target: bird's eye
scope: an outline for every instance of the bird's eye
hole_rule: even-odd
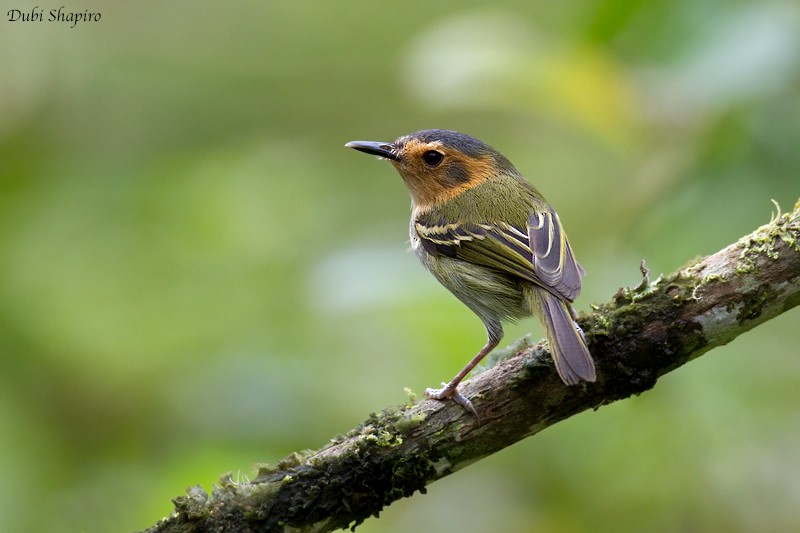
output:
[[[442,153],[434,150],[430,150],[423,153],[422,158],[426,165],[433,167],[438,166],[441,162],[444,156]]]

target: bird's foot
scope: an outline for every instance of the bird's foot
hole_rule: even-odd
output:
[[[435,389],[429,388],[425,390],[425,394],[426,398],[442,401],[450,399],[456,402],[470,412],[477,418],[479,418],[478,414],[470,400],[460,392],[456,386],[442,382],[443,389]]]
[[[585,345],[586,341],[586,337],[585,334],[583,330],[577,322],[574,322],[575,328],[577,332],[578,332],[584,343]]]

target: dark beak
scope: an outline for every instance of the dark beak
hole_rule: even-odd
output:
[[[399,156],[396,151],[395,147],[392,143],[364,141],[351,141],[344,146],[369,154],[392,160],[398,160]]]

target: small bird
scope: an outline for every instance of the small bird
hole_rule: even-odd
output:
[[[575,322],[571,304],[580,292],[584,270],[576,261],[556,211],[504,156],[486,144],[468,135],[450,130],[430,129],[409,134],[391,142],[351,141],[345,146],[389,160],[399,173],[410,192],[412,203],[410,227],[411,244],[417,256],[434,277],[482,320],[488,337],[487,343],[457,375],[440,389],[426,389],[426,397],[439,400],[452,399],[476,414],[473,404],[457,390],[459,383],[503,338],[502,322],[537,315],[544,326],[557,372],[566,385],[575,385],[582,381],[594,382],[596,378],[594,363],[585,343],[582,332]]]

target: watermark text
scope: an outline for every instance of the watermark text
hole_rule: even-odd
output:
[[[6,14],[8,22],[57,22],[70,24],[69,28],[75,28],[79,23],[98,22],[102,19],[102,14],[98,12],[93,12],[88,10],[80,11],[69,11],[66,6],[62,6],[57,9],[46,10],[37,6],[29,10],[15,9],[8,10]]]

